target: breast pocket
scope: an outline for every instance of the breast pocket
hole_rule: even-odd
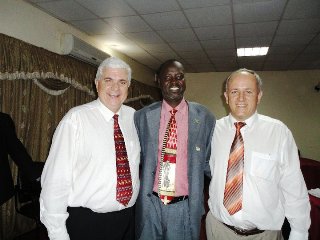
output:
[[[275,179],[276,167],[276,161],[275,157],[270,154],[261,153],[257,152],[252,152],[251,163],[250,174],[256,177],[262,178],[269,181],[273,181]]]

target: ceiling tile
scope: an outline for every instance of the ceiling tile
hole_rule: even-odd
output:
[[[269,48],[268,55],[296,55],[300,53],[305,47],[305,45],[287,45],[283,46],[272,46]]]
[[[213,50],[208,50],[206,51],[209,57],[212,58],[218,58],[222,59],[226,57],[236,57],[237,53],[236,55],[236,49],[226,49],[222,50],[217,49]]]
[[[302,53],[297,60],[300,61],[320,61],[319,55],[316,53]]]
[[[283,62],[277,63],[269,62],[264,65],[262,70],[267,71],[283,71],[288,69],[288,62]]]
[[[249,37],[247,38],[237,38],[236,40],[237,48],[252,47],[266,47],[270,46],[272,39],[272,37]]]
[[[191,58],[185,59],[186,63],[187,61],[188,63],[193,65],[194,64],[209,64],[211,63],[209,59],[206,57],[202,58]]]
[[[133,46],[136,46],[136,44],[132,41],[127,38],[123,35],[119,33],[107,33],[109,34],[100,35],[96,35],[95,37],[100,40],[104,42],[106,45],[106,46],[110,47],[119,51],[125,51]]]
[[[159,63],[171,58],[177,59],[183,63],[187,71],[197,72],[206,71],[233,71],[243,66],[257,70],[320,69],[320,0],[187,0],[37,0],[24,0],[96,39],[104,46],[123,53],[152,69],[157,69]],[[267,56],[262,58],[236,58],[236,47],[270,46],[271,45]],[[231,9],[233,9],[234,16],[232,16]]]
[[[189,24],[187,20],[181,11],[174,11],[170,12],[157,13],[153,14],[143,15],[142,16],[149,25],[155,30],[164,30],[169,29],[184,28],[188,28]]]
[[[151,31],[151,28],[138,16],[128,16],[126,17],[120,17],[106,18],[105,21],[106,21],[112,26],[119,31],[123,33],[129,33],[138,32]]]
[[[215,65],[215,68],[217,72],[232,72],[238,69],[238,68],[237,64],[236,66],[226,65]]]
[[[280,36],[276,36],[273,41],[272,44],[272,46],[281,46],[300,45],[307,45],[314,37],[314,35],[284,35]]]
[[[185,10],[185,13],[190,22],[193,27],[201,27],[215,25],[228,25],[232,23],[231,10],[230,6],[218,6],[216,7],[201,8],[191,9]]]
[[[235,33],[236,37],[246,37],[244,38],[251,37],[272,37],[274,34],[278,24],[275,20],[271,22],[249,23],[245,24],[235,24]]]
[[[179,51],[179,55],[184,59],[188,59],[196,57],[197,58],[205,58],[208,56],[204,53],[206,52],[200,51]]]
[[[266,57],[266,61],[265,61],[266,63],[271,62],[276,63],[287,62],[288,64],[297,58],[297,54],[280,54],[276,55],[269,55]]]
[[[286,19],[308,18],[319,18],[320,8],[320,1],[318,0],[309,0],[305,1],[297,0],[290,0],[287,5],[283,18]]]
[[[27,2],[34,3],[44,2],[48,2],[48,0],[26,0]]]
[[[220,40],[221,39],[217,40],[211,40],[201,41],[201,43],[205,49],[205,50],[209,50],[216,49],[216,50],[223,49],[228,49],[235,48],[234,41],[233,39],[226,39]]]
[[[189,28],[190,29],[184,29],[168,30],[158,31],[159,35],[166,41],[170,43],[181,42],[188,42],[196,40],[196,37],[193,31]]]
[[[282,35],[294,34],[301,35],[314,33],[314,34],[319,32],[320,30],[320,18],[318,19],[307,19],[289,20],[285,20],[281,21],[281,22],[278,29],[277,34]]]
[[[199,42],[195,41],[191,42],[186,42],[174,43],[170,43],[170,46],[174,48],[177,52],[182,51],[195,51],[202,50],[202,48]]]
[[[238,61],[239,67],[240,68],[244,68],[251,69],[257,71],[262,70],[263,65],[265,58],[265,56],[258,56],[254,57],[242,57],[238,58],[237,63]]]
[[[289,67],[290,71],[292,68],[293,70],[298,69],[319,69],[320,64],[320,60],[319,59],[316,55],[310,54],[310,56],[303,56],[297,59],[292,64],[291,63]]]
[[[157,1],[151,0],[126,0],[126,2],[140,14],[144,14],[153,13],[163,12],[170,11],[179,10],[179,6],[175,0],[161,0]]]
[[[286,2],[286,0],[270,0],[266,1],[248,1],[247,3],[243,1],[234,1],[233,9],[234,11],[234,19],[235,23],[246,23],[259,22],[272,21],[279,20],[284,7]],[[237,3],[242,3],[240,4]]]
[[[106,17],[126,16],[129,15],[136,15],[136,12],[122,0],[107,0],[109,1],[103,0],[89,0],[91,1],[85,0],[77,0],[80,4],[88,9],[98,16],[103,18]]]
[[[311,44],[314,45],[320,45],[320,34],[319,34],[312,40]]]
[[[76,27],[85,32],[89,35],[101,34],[110,33],[114,33],[118,32],[116,31],[108,24],[102,20],[98,19],[96,20],[90,20],[74,21],[70,21],[71,24]]]
[[[172,51],[170,52],[162,53],[158,53],[154,54],[152,53],[155,57],[156,58],[160,60],[162,62],[163,62],[169,59],[177,59],[178,57],[178,55]]]
[[[48,12],[55,16],[59,19],[64,20],[82,20],[93,19],[97,17],[94,15],[89,11],[88,10],[77,3],[69,0],[70,1],[59,1],[38,3],[38,6]]]
[[[304,50],[303,54],[304,53],[310,54],[315,53],[320,53],[320,44],[318,45],[310,45],[305,49]],[[319,58],[320,60],[320,57]]]
[[[141,44],[141,48],[142,46],[144,49],[152,54],[164,53],[168,53],[173,51],[172,50],[168,44],[163,43],[160,43],[156,44]]]
[[[213,62],[215,66],[221,66],[226,65],[228,64],[233,66],[237,66],[237,58],[235,57],[225,57],[223,58],[210,58]]]
[[[200,72],[211,72],[215,71],[214,65],[212,64],[208,64],[202,63],[204,64],[192,64],[193,68],[194,66],[195,71]]]
[[[215,6],[224,5],[228,5],[230,4],[230,0],[213,0],[215,1],[209,0],[196,0],[198,1],[192,0],[178,0],[178,1],[183,9],[196,8],[210,7]]]
[[[226,25],[224,26],[218,26],[202,27],[194,28],[194,30],[200,40],[222,39],[229,38],[233,38],[233,32],[232,25]]]
[[[163,41],[156,33],[152,32],[140,32],[138,33],[128,33],[124,35],[128,37],[128,38],[133,40],[141,44],[152,44],[163,43]]]

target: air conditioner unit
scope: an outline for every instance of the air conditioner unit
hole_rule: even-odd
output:
[[[83,61],[97,66],[105,59],[109,57],[110,57],[110,55],[102,51],[87,43],[71,34],[62,34],[61,39],[61,53],[64,55],[68,55]]]

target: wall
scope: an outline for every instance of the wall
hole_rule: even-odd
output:
[[[127,62],[132,67],[133,73],[133,78],[149,85],[154,85],[154,72],[150,69],[126,56],[120,53],[104,47],[102,42],[96,41],[88,35],[87,35],[39,10],[31,5],[21,0],[0,0],[0,32],[12,37],[22,40],[26,42],[59,54],[61,52],[60,45],[60,37],[62,33],[70,33],[95,46],[98,48],[103,50],[113,56],[117,56]]]
[[[258,72],[263,81],[263,95],[262,100],[258,108],[259,113],[276,118],[284,122],[291,130],[295,138],[297,145],[300,150],[303,157],[315,159],[320,161],[320,92],[315,92],[314,87],[320,80],[320,70],[314,71],[294,71],[272,72]],[[222,87],[224,80],[230,73],[207,73],[195,74],[191,73],[186,75],[187,81],[186,99],[192,101],[196,101],[205,105],[214,113],[217,118],[221,118],[227,114],[227,109],[225,108]]]

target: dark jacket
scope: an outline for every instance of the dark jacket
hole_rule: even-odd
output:
[[[0,113],[0,206],[8,200],[14,195],[14,185],[9,163],[8,156],[9,155],[18,167],[19,171],[21,171],[26,178],[30,180],[34,180],[41,176],[41,170],[35,165],[30,156],[23,145],[19,140],[16,135],[14,123],[10,116],[4,113]]]

